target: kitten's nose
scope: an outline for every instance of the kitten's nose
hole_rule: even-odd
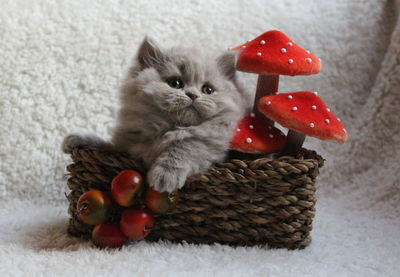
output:
[[[186,92],[186,94],[191,100],[192,98],[192,102],[193,101],[198,98],[198,96],[190,92]]]

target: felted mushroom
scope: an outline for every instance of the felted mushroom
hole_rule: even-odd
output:
[[[286,144],[286,137],[280,130],[275,127],[271,125],[267,124],[264,118],[258,117],[253,113],[251,113],[242,118],[242,120],[238,122],[233,138],[231,140],[230,145],[231,149],[244,153],[257,154],[266,154],[280,151]]]
[[[321,70],[321,61],[314,55],[297,45],[287,36],[283,33],[277,30],[273,30],[264,33],[252,40],[230,49],[238,51],[236,68],[240,71],[259,74],[257,84],[255,100],[253,110],[254,113],[258,113],[256,107],[259,100],[262,96],[272,94],[278,91],[279,79],[279,75],[288,75],[292,76],[299,75],[310,75],[319,73]]]
[[[340,143],[344,143],[347,139],[347,133],[345,127],[329,108],[316,93],[308,91],[300,91],[302,92],[285,93],[261,97],[258,103],[258,108],[261,113],[285,127],[290,129],[288,134],[288,144],[283,153],[290,154],[295,153],[302,145],[306,135],[316,137],[322,140],[335,140]],[[296,143],[289,139],[292,133],[298,139]]]

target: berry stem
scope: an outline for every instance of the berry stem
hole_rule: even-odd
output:
[[[81,203],[81,208],[80,206],[79,210],[76,211],[77,215],[81,214],[84,210],[88,209],[89,205],[86,201],[85,201]]]

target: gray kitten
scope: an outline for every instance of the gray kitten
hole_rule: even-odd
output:
[[[183,186],[188,177],[205,171],[214,163],[224,159],[229,147],[229,142],[237,122],[244,115],[245,107],[244,95],[237,82],[235,74],[235,56],[229,52],[217,58],[206,55],[197,49],[178,47],[162,51],[153,41],[145,38],[138,51],[136,62],[130,70],[125,83],[121,91],[121,108],[119,112],[117,125],[112,138],[112,143],[117,149],[128,152],[133,158],[142,160],[148,169],[147,182],[157,190],[170,192]],[[64,152],[69,152],[72,148],[85,146],[106,147],[111,146],[94,135],[78,133],[67,136],[64,140],[63,147]]]

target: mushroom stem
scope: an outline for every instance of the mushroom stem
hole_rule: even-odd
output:
[[[283,155],[295,155],[301,148],[305,139],[305,135],[302,133],[297,132],[293,130],[289,129],[287,136],[287,142],[285,147],[283,151],[282,152]]]
[[[253,107],[253,111],[258,117],[259,115],[261,119],[265,117],[258,111],[257,106],[259,99],[264,96],[267,95],[273,94],[278,91],[279,81],[279,75],[261,75],[261,73],[258,77],[256,91],[255,97],[255,101]],[[273,124],[272,120],[268,119],[269,123]]]

